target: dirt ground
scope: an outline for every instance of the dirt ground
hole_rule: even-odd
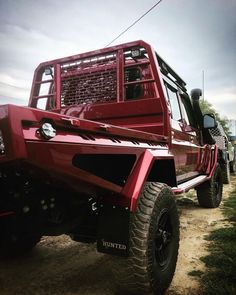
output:
[[[0,295],[110,295],[121,295],[116,292],[114,281],[111,272],[112,265],[110,256],[97,253],[94,245],[87,245],[71,241],[66,235],[54,238],[50,237],[44,237],[33,251],[23,257],[17,259],[0,261]],[[207,241],[204,239],[209,232],[214,229],[227,224],[219,208],[215,209],[203,209],[198,206],[194,191],[178,198],[178,203],[180,210],[181,232],[181,240],[177,267],[173,281],[167,293],[169,295],[200,295],[201,291],[197,278],[188,275],[188,272],[195,270],[205,271],[204,265],[199,258],[207,254]],[[224,198],[227,198],[230,190],[236,186],[236,176],[232,176],[231,185],[224,185]]]

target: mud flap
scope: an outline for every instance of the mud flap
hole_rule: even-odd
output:
[[[129,244],[128,246],[129,238],[129,222],[130,214],[130,210],[122,207],[114,206],[106,204],[106,205],[102,204],[99,211],[98,224],[98,233],[97,248],[98,252],[106,253],[108,254],[120,256],[128,256],[128,252]]]

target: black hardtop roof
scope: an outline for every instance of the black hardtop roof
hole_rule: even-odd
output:
[[[186,82],[168,65],[162,58],[160,55],[155,52],[160,68],[162,73],[170,79],[176,84],[184,91],[186,91],[185,85],[186,87]]]

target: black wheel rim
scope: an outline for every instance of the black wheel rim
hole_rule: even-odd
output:
[[[170,258],[170,246],[172,238],[172,229],[170,217],[168,210],[164,209],[161,213],[158,218],[157,224],[157,228],[155,234],[155,246],[154,244],[155,250],[155,259],[157,264],[162,268],[164,268],[167,264]]]

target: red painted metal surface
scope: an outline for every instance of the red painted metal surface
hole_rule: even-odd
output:
[[[75,185],[79,180],[84,192],[86,186],[96,186],[110,191],[116,193],[122,193],[123,198],[127,198],[126,205],[130,205],[130,195],[126,193],[127,189],[127,184],[123,192],[121,187],[105,180],[74,167],[72,164],[73,155],[78,154],[132,154],[137,157],[137,161],[149,150],[154,149],[167,150],[166,146],[161,146],[159,142],[163,141],[163,137],[138,131],[86,120],[81,120],[50,112],[46,112],[30,108],[20,107],[11,105],[1,106],[0,121],[6,144],[6,154],[0,157],[0,163],[12,161],[23,161],[29,163],[35,167],[43,169],[48,173],[62,175]],[[57,131],[57,135],[53,138],[49,140],[44,139],[37,131],[45,120],[50,120],[53,124]],[[14,128],[7,128],[7,126],[14,126]],[[130,182],[134,182],[133,178]]]
[[[2,132],[6,150],[4,155],[0,155],[0,165],[8,163],[28,164],[37,169],[43,169],[45,173],[63,182],[67,183],[80,192],[87,192],[87,196],[101,192],[108,197],[115,196],[115,203],[129,207],[131,211],[135,210],[137,200],[143,185],[146,180],[154,162],[161,159],[173,161],[177,177],[176,182],[186,181],[191,173],[211,175],[217,160],[217,151],[209,146],[199,146],[196,130],[188,130],[182,125],[174,126],[171,117],[170,109],[159,64],[155,52],[150,45],[142,41],[133,42],[43,63],[39,65],[35,72],[28,108],[10,105],[0,106],[0,128]],[[76,155],[126,155],[135,156],[135,162],[128,177],[122,185],[76,167],[72,161]],[[50,122],[56,130],[56,136],[50,139],[46,139],[38,132],[44,122]],[[134,58],[131,53],[134,49],[140,51],[140,55]]]
[[[15,214],[15,212],[11,211],[7,211],[9,212],[0,212],[0,218],[3,217],[5,217],[10,216]]]
[[[157,133],[167,138],[169,130],[169,121],[166,102],[163,92],[155,53],[149,44],[142,41],[137,41],[125,44],[74,56],[48,62],[39,65],[35,72],[29,105],[33,107],[40,106],[41,99],[47,99],[46,105],[48,110],[57,112],[81,118],[100,121],[131,128],[140,129],[147,132]],[[53,81],[46,94],[41,90],[45,85],[50,83],[44,72],[48,68],[54,69],[53,74]],[[131,48],[138,48],[141,53],[140,57],[133,59],[131,53]],[[157,130],[155,130],[155,126],[149,131],[150,124],[153,125],[156,117]],[[136,127],[142,117],[146,119],[141,126]],[[150,104],[145,100],[151,100]]]

